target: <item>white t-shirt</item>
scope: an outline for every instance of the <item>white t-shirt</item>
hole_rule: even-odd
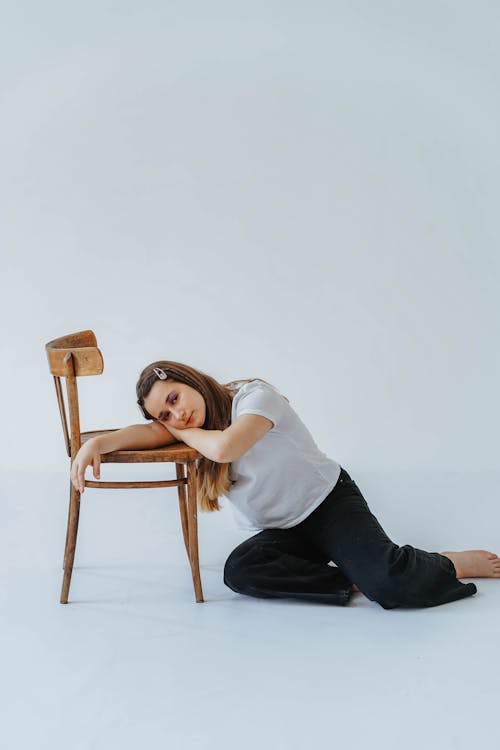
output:
[[[326,497],[334,487],[340,475],[340,465],[320,451],[311,434],[288,402],[275,387],[261,380],[254,380],[241,386],[233,397],[231,422],[244,414],[257,414],[272,420],[274,426],[242,456],[231,464],[230,477],[233,483],[226,497],[231,502],[237,524],[241,529],[255,531],[267,528],[288,528],[296,525],[306,518]]]

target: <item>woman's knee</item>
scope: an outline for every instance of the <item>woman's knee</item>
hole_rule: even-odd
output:
[[[260,543],[253,538],[243,542],[232,551],[226,561],[224,567],[223,579],[225,584],[233,590],[239,593],[244,593],[247,588],[252,582],[252,574],[255,576],[258,572],[259,567],[262,563],[263,556]]]
[[[245,577],[244,572],[244,568],[241,562],[240,556],[237,552],[237,550],[233,550],[225,562],[223,574],[223,580],[226,586],[239,593],[243,590]]]

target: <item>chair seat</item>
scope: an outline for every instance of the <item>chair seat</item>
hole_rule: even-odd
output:
[[[101,456],[101,463],[136,463],[167,462],[182,463],[202,458],[202,455],[192,448],[181,442],[176,442],[163,447],[149,449],[133,450],[121,450],[103,454]],[[116,430],[104,430],[90,431],[81,433],[81,441],[82,445],[90,439],[102,435],[115,431]]]

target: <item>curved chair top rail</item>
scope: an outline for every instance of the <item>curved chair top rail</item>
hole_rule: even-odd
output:
[[[73,333],[54,339],[46,344],[46,348],[57,349],[64,348],[97,347],[97,339],[92,329],[79,332]]]
[[[93,331],[89,330],[66,335],[48,342],[45,347],[52,376],[67,377],[71,371],[68,367],[65,359],[68,354],[72,355],[74,371],[74,376],[85,376],[102,374],[104,365],[102,355],[97,346],[97,341]]]

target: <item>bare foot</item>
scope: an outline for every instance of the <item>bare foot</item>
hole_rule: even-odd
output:
[[[449,558],[453,563],[456,569],[456,578],[494,577],[500,578],[500,558],[494,553],[484,550],[465,550],[467,551],[453,552],[448,551],[439,553]]]

